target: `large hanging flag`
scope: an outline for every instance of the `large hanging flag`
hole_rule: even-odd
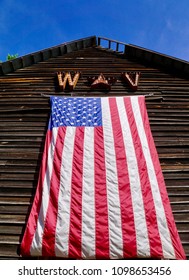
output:
[[[39,180],[33,204],[21,245],[21,252],[23,256],[42,256],[85,259],[152,258],[175,259],[185,259],[185,255],[175,224],[162,173],[157,153],[152,136],[143,95],[132,97],[79,98],[65,97],[51,97],[51,113],[42,162]]]

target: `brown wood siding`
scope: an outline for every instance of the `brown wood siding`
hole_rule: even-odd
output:
[[[102,95],[131,95],[135,94],[154,95],[146,97],[147,107],[152,131],[162,167],[170,200],[176,223],[187,257],[189,259],[189,128],[189,80],[175,76],[146,65],[141,64],[133,59],[124,58],[114,52],[103,50],[99,48],[90,48],[83,50],[77,51],[30,66],[0,77],[0,259],[15,259],[19,258],[18,250],[28,215],[35,192],[49,115],[49,99],[40,94],[52,95],[50,94],[63,95],[59,92],[55,73],[59,71],[81,71],[82,75],[72,95]],[[97,75],[101,73],[107,76],[116,76],[118,80],[110,92],[96,91],[90,91],[86,76]],[[124,71],[141,71],[141,76],[137,93],[132,92],[126,84],[121,81],[120,74]]]

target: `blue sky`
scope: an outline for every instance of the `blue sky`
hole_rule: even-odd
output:
[[[108,0],[100,1],[86,0],[76,1],[78,0],[42,0],[34,0],[30,1],[22,0],[1,0],[0,17],[0,60],[5,61],[8,53],[13,54],[17,53],[21,56],[66,42],[94,35],[101,36],[131,44],[137,45],[142,47],[189,61],[189,0]]]

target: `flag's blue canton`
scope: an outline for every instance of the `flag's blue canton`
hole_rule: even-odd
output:
[[[49,125],[49,129],[52,129],[53,127],[66,126],[90,126],[88,127],[102,126],[101,102],[101,98],[73,98],[67,97],[63,98],[59,97],[51,97],[51,117]]]

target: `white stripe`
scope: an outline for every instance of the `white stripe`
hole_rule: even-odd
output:
[[[156,210],[157,222],[161,239],[163,252],[165,258],[175,258],[174,248],[173,248],[169,230],[168,227],[166,217],[164,210],[164,208],[161,197],[158,184],[157,179],[149,149],[148,142],[145,131],[138,101],[138,97],[132,97],[131,100],[133,110],[135,117],[137,128],[142,145],[143,153],[146,161],[148,173],[149,178],[154,202],[155,210]]]
[[[94,127],[85,127],[84,142],[83,168],[83,175],[82,198],[82,258],[90,259],[95,258],[95,243],[96,245],[95,238],[95,206],[94,195],[95,197],[94,190]]]
[[[103,129],[104,135],[104,144],[105,154],[106,176],[107,191],[108,207],[109,229],[110,241],[110,259],[120,258],[124,257],[123,256],[123,242],[122,231],[121,214],[120,203],[119,190],[117,174],[117,169],[115,152],[114,145],[114,140],[112,128],[111,118],[109,104],[109,98],[101,98],[102,112]]]
[[[55,243],[55,252],[56,256],[61,257],[68,257],[69,249],[69,239],[70,217],[70,213],[71,191],[72,168],[75,135],[76,128],[67,126],[66,131],[64,142],[60,175],[60,188],[58,202],[58,213],[56,230]]]
[[[50,184],[53,166],[54,153],[56,142],[58,130],[58,128],[53,128],[52,135],[52,139],[48,150],[47,167],[43,185],[42,200],[39,214],[37,223],[37,227],[35,233],[34,238],[33,238],[30,250],[30,254],[34,256],[37,255],[42,255],[42,239],[44,228],[44,222],[46,217],[48,205],[49,204]]]
[[[136,155],[129,123],[124,104],[124,99],[121,97],[116,99],[119,113],[122,130],[126,156],[127,161],[129,178],[130,182],[131,194],[134,216],[135,229],[136,233],[137,251],[137,255],[145,257],[146,256],[150,256],[150,250],[148,234],[146,221],[142,194],[141,187],[140,179]]]

